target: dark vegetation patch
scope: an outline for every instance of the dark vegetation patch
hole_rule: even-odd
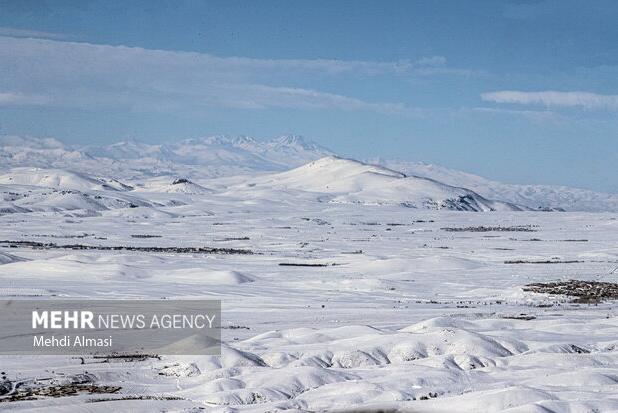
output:
[[[215,239],[214,241],[218,242],[237,241],[241,241],[250,240],[250,238],[246,236],[242,236],[244,237],[226,237]]]
[[[169,400],[174,401],[185,400],[179,396],[163,395],[128,395],[126,396],[118,397],[110,398],[112,397],[104,398],[93,398],[86,401],[89,403],[93,403],[115,401],[120,401],[143,400]]]
[[[524,291],[537,293],[541,293],[553,295],[563,295],[576,297],[572,302],[579,303],[597,303],[608,300],[618,299],[618,283],[594,281],[570,280],[566,281],[561,281],[542,283],[534,283],[524,286]]]
[[[323,219],[319,218],[315,218],[301,217],[301,220],[306,221],[311,221],[319,225],[331,225],[329,222]]]
[[[121,388],[120,386],[103,386],[93,385],[71,384],[66,385],[50,386],[45,386],[37,389],[19,390],[4,397],[0,398],[0,403],[5,402],[13,402],[29,400],[36,400],[42,398],[55,398],[73,396],[80,394],[110,394],[118,392]]]
[[[503,315],[500,317],[504,319],[508,319],[523,320],[528,321],[536,319],[537,318],[533,315],[526,314],[524,313],[520,313],[522,314],[514,315]]]
[[[73,238],[77,239],[84,238],[96,235],[94,234],[83,233],[81,234],[68,234],[64,235],[52,234],[34,234],[30,236],[36,237],[57,238]]]
[[[538,231],[534,225],[520,225],[516,226],[479,226],[457,227],[444,227],[440,229],[449,232],[534,232]]]
[[[427,395],[423,395],[419,397],[419,400],[429,400],[429,399],[438,397],[438,393],[437,392],[431,393],[433,392],[429,392]]]
[[[60,249],[83,250],[120,251],[133,251],[142,252],[165,253],[192,254],[229,254],[250,255],[255,253],[251,250],[230,248],[202,247],[153,247],[123,246],[108,246],[75,244],[61,245],[50,243],[44,243],[28,241],[14,241],[2,240],[0,243],[11,248],[17,248],[22,247],[36,249]]]
[[[586,239],[567,239],[559,240],[561,239],[553,240],[546,240],[538,238],[522,239],[514,239],[513,237],[512,241],[520,241],[527,242],[525,241],[532,242],[566,242],[587,242],[590,240]]]
[[[250,327],[246,326],[238,325],[231,325],[227,326],[222,326],[221,329],[239,330],[240,329],[246,330],[250,330]]]
[[[505,259],[504,264],[562,264],[581,263],[585,261],[577,260],[525,260],[519,259],[521,260],[506,260]]]
[[[37,400],[43,398],[54,398],[72,396],[80,394],[112,394],[121,390],[121,386],[98,385],[94,383],[94,376],[87,374],[80,374],[67,378],[49,378],[18,380],[12,381],[5,378],[0,383],[0,403],[7,402],[15,402],[29,400]]]
[[[326,267],[331,266],[336,264],[318,263],[279,263],[279,266],[303,267]]]
[[[161,360],[161,356],[154,354],[143,354],[137,353],[139,354],[122,354],[100,355],[95,355],[91,357],[97,360],[102,360],[102,362],[121,361],[130,362],[134,362],[138,361],[139,362],[144,361],[148,359],[156,359]]]

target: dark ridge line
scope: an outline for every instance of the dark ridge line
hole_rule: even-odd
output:
[[[445,227],[439,229],[449,232],[537,232],[536,226],[526,225],[519,225],[515,226],[479,226],[457,227]]]
[[[542,260],[538,261],[532,260],[506,260],[505,259],[504,264],[565,264],[578,263],[582,263],[585,261],[579,260]]]
[[[333,264],[310,263],[280,263],[277,265],[282,266],[302,267],[327,267]]]
[[[11,248],[24,247],[28,247],[34,249],[60,249],[83,250],[120,251],[137,251],[144,252],[167,253],[190,254],[190,253],[205,254],[251,255],[255,254],[252,250],[229,248],[205,247],[149,247],[127,246],[104,246],[76,244],[60,245],[53,243],[45,243],[30,241],[22,241],[0,240],[0,244],[4,244]]]

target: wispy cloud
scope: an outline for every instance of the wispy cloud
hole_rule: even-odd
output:
[[[9,92],[0,92],[0,105],[44,105],[49,103],[49,98],[40,95],[28,94]]]
[[[592,110],[609,110],[613,111],[618,110],[618,95],[606,95],[580,91],[563,92],[557,91],[550,91],[528,92],[520,91],[507,90],[482,93],[481,98],[485,101],[489,101],[497,103],[501,103],[531,105],[543,105],[549,107],[553,106],[568,107],[579,107]]]
[[[11,27],[0,27],[0,36],[5,36],[19,38],[30,38],[49,39],[62,40],[69,39],[71,36],[61,33],[31,30],[13,28]]]
[[[431,56],[422,58],[416,61],[409,66],[413,74],[424,76],[444,75],[453,76],[460,76],[465,77],[485,75],[485,71],[457,68],[451,67],[447,65],[447,59],[442,56]]]
[[[0,38],[0,68],[6,75],[0,81],[0,86],[16,88],[21,92],[3,95],[2,103],[26,104],[26,96],[43,94],[52,97],[48,102],[57,105],[88,107],[116,106],[139,110],[198,110],[208,107],[259,109],[274,107],[313,109],[368,110],[386,113],[404,113],[406,108],[398,104],[369,102],[338,94],[281,85],[272,86],[264,84],[274,79],[283,81],[309,73],[331,75],[353,74],[360,75],[396,74],[410,69],[412,64],[407,62],[377,62],[318,60],[275,60],[235,57],[225,58],[199,53],[154,50],[132,47],[102,45],[34,39]],[[31,102],[45,103],[40,99]]]
[[[212,107],[254,109],[275,108],[358,110],[401,115],[415,113],[415,110],[397,102],[374,102],[317,88],[320,79],[339,76],[362,81],[365,77],[384,76],[389,78],[449,70],[444,57],[432,56],[413,61],[382,62],[317,59],[256,59],[241,57],[221,57],[203,53],[144,49],[137,47],[115,46],[31,38],[0,36],[0,89],[22,96],[46,96],[37,102],[62,106],[86,108],[116,107],[133,110],[194,111]],[[5,104],[18,103],[19,98],[6,96],[4,100]]]
[[[227,91],[237,89],[238,93],[222,94],[235,96],[241,94],[242,98],[234,102],[227,103],[246,108],[261,108],[274,107],[308,109],[331,109],[354,110],[364,110],[387,114],[413,114],[414,110],[401,104],[391,103],[373,103],[341,95],[316,91],[308,89],[284,87],[274,87],[262,85],[234,85],[227,87]]]
[[[473,112],[491,115],[501,115],[516,116],[540,122],[551,121],[564,121],[567,119],[556,112],[549,110],[531,110],[509,109],[502,108],[480,107],[474,107],[470,109]]]

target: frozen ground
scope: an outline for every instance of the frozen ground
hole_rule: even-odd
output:
[[[286,173],[272,176],[236,177],[175,183],[158,178],[123,182],[134,190],[89,177],[72,176],[70,181],[46,178],[57,192],[41,189],[40,174],[12,184],[6,174],[1,185],[13,189],[16,199],[3,201],[35,212],[6,209],[0,220],[0,297],[210,298],[223,300],[223,357],[179,356],[126,360],[61,357],[0,357],[0,369],[7,381],[29,390],[34,401],[0,395],[0,411],[251,411],[424,411],[594,412],[618,410],[618,321],[615,303],[575,304],[571,299],[524,292],[522,286],[535,282],[570,279],[616,281],[618,262],[618,215],[614,213],[540,212],[520,211],[462,212],[404,207],[397,203],[373,203],[375,191],[386,191],[371,169],[369,183],[342,171],[328,178],[344,186],[335,188],[310,176],[311,189]],[[74,244],[96,246],[209,247],[251,250],[251,255],[192,254],[172,252],[77,250],[56,247]],[[415,189],[391,176],[385,182],[398,182],[385,198]],[[17,241],[54,244],[56,248],[34,249]],[[68,187],[77,186],[69,204],[61,197]],[[324,264],[328,266],[280,266],[284,264]],[[341,191],[355,195],[342,203]]]

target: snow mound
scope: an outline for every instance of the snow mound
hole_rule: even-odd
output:
[[[512,211],[526,209],[516,205],[487,199],[467,189],[446,185],[430,179],[407,175],[393,170],[352,160],[329,156],[286,172],[259,177],[245,185],[247,189],[270,187],[274,189],[291,189],[323,194],[319,199],[326,200],[335,203],[351,203],[377,205],[395,204],[413,208],[430,209],[443,209],[469,211]]]
[[[173,193],[194,194],[205,194],[212,193],[213,191],[189,180],[184,178],[180,178],[174,180],[169,184],[163,186],[157,189],[157,192]]]
[[[124,191],[132,189],[131,187],[120,182],[114,179],[95,178],[86,174],[60,169],[22,168],[13,168],[7,173],[0,175],[0,184],[10,184],[34,186],[58,189],[70,189],[82,191],[88,191],[92,190],[101,191],[105,190]]]
[[[609,364],[609,355],[579,355],[550,362],[555,369],[539,375],[539,356],[545,357],[524,343],[478,332],[488,323],[440,317],[397,331],[385,330],[359,325],[334,328],[299,328],[267,332],[222,348],[222,357],[208,357],[198,360],[191,371],[199,370],[201,379],[192,387],[183,388],[179,395],[209,403],[252,411],[264,411],[275,407],[292,410],[299,406],[312,411],[355,411],[375,407],[376,411],[435,411],[452,411],[454,403],[462,411],[545,411],[536,407],[543,405],[561,405],[560,411],[570,405],[555,394],[558,388],[565,396],[578,389],[601,388],[611,392],[618,380],[615,368]],[[592,408],[599,405],[594,399],[578,398],[577,403]],[[526,325],[527,321],[486,320],[487,322]],[[516,375],[505,374],[506,365],[517,370]],[[607,407],[616,405],[607,401]]]
[[[211,271],[204,274],[204,276],[201,280],[202,283],[214,284],[231,285],[236,285],[245,283],[254,282],[255,280],[253,277],[244,273],[236,271]]]
[[[0,250],[0,265],[5,264],[10,264],[10,263],[26,261],[26,259],[7,253],[1,252]]]
[[[142,206],[154,206],[151,202],[117,191],[83,191],[72,189],[60,189],[20,185],[0,185],[0,214],[39,212],[50,212],[83,211],[87,214],[95,214],[101,211],[123,208],[136,208]]]
[[[183,268],[176,270],[155,271],[151,272],[152,277],[163,279],[170,279],[179,282],[191,283],[209,285],[219,285],[223,286],[230,285],[237,285],[254,282],[256,278],[251,275],[237,271],[208,271],[201,268]]]

